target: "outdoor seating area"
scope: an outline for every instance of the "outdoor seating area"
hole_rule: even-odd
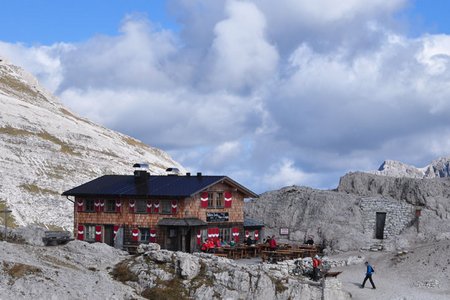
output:
[[[238,244],[234,246],[225,246],[216,248],[210,252],[217,256],[233,259],[245,259],[259,257],[261,258],[263,262],[274,262],[308,257],[312,257],[319,253],[319,248],[315,245],[301,245],[281,244],[275,249],[271,249],[269,245],[265,244],[254,244],[252,245]]]

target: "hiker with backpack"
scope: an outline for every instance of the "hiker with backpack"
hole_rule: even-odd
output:
[[[366,275],[361,286],[361,288],[364,288],[365,284],[367,280],[368,278],[371,284],[373,289],[376,289],[375,285],[372,279],[372,274],[375,272],[372,266],[366,261],[365,264],[367,268],[366,273]]]

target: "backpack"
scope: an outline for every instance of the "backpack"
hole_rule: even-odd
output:
[[[374,268],[370,265],[370,270],[369,268],[370,273],[375,273],[375,272]]]

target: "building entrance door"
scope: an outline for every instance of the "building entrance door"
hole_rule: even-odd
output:
[[[384,230],[385,226],[386,214],[385,212],[377,212],[376,215],[376,239],[383,239],[384,237]]]
[[[113,229],[113,225],[104,225],[104,243],[105,243],[111,246],[114,246],[114,238]]]

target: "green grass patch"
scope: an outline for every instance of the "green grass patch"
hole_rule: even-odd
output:
[[[42,188],[34,184],[21,184],[19,187],[26,191],[30,193],[37,194],[44,194],[59,195],[59,193],[50,189]]]
[[[117,264],[110,273],[114,279],[124,283],[128,281],[138,281],[138,276],[130,270],[129,265],[128,267],[129,260],[125,260]]]
[[[67,154],[74,155],[80,155],[80,153],[75,152],[73,148],[71,146],[45,131],[41,132],[32,132],[27,130],[16,128],[9,126],[3,126],[5,127],[0,127],[0,134],[7,134],[11,136],[36,136],[43,140],[45,140],[60,146],[60,151]]]
[[[192,299],[187,294],[187,292],[180,278],[175,278],[168,281],[157,280],[155,287],[145,289],[141,294],[141,296],[147,299],[156,300],[187,300]]]

